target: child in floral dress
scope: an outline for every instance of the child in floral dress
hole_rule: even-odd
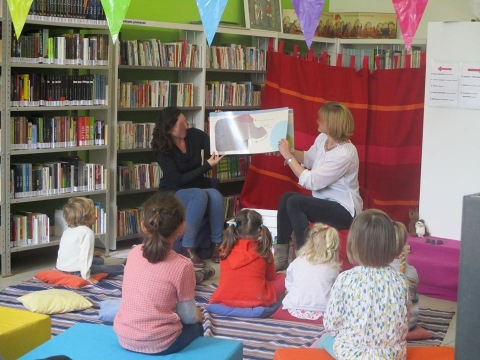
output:
[[[324,318],[324,326],[329,333],[320,338],[319,347],[324,348],[336,359],[376,360],[385,359],[406,359],[406,337],[408,330],[408,310],[409,304],[407,279],[389,265],[398,254],[394,226],[390,218],[380,210],[371,209],[362,212],[354,219],[348,236],[347,251],[350,262],[360,265],[340,274],[333,285]]]

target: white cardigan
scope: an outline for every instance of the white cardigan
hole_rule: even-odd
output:
[[[92,263],[94,248],[94,234],[93,230],[86,226],[73,227],[75,228],[67,228],[63,233],[60,242],[56,266],[58,270],[69,272],[74,272],[79,271],[83,279],[88,280],[90,277],[90,268]]]
[[[283,301],[283,309],[295,309],[317,311],[325,312],[330,291],[339,273],[339,268],[323,264],[317,265],[310,264],[305,258],[301,257],[295,259],[289,266],[287,270],[285,284],[288,292]]]

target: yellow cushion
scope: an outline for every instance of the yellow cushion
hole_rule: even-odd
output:
[[[11,360],[16,359],[34,349],[47,341],[51,338],[51,320],[49,316],[6,307],[0,307],[0,355],[7,360]]]
[[[48,289],[50,290],[36,291],[18,298],[17,298],[27,309],[33,312],[45,314],[55,314],[83,310],[92,307],[92,305],[88,300],[72,291],[59,289]]]

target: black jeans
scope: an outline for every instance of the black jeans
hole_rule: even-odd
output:
[[[309,226],[309,222],[321,222],[329,225],[339,230],[344,229],[349,229],[353,219],[349,211],[344,207],[338,203],[333,201],[315,198],[313,196],[301,194],[293,192],[288,192],[281,196],[278,208],[277,219],[277,244],[287,244],[293,231],[296,237],[298,250],[303,245],[308,234]]]

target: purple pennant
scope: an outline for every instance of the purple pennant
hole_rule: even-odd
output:
[[[317,26],[324,6],[324,0],[292,0],[293,5],[303,32],[308,48],[310,48],[315,32]]]

